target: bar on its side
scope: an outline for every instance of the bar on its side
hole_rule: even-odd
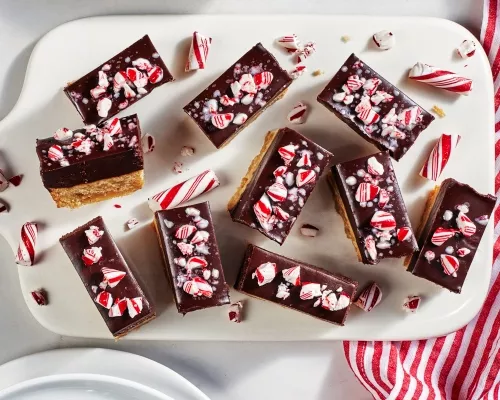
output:
[[[421,233],[419,237],[420,252],[414,254],[408,262],[408,271],[417,276],[428,280],[456,293],[460,293],[497,200],[493,195],[482,195],[469,186],[450,178],[445,181],[430,194],[422,220]]]
[[[377,264],[383,258],[399,258],[407,256],[418,250],[418,246],[398,183],[389,154],[385,151],[339,164],[334,166],[330,178],[337,210],[344,220],[346,235],[353,243],[360,261],[366,264]]]
[[[115,338],[120,338],[150,321],[156,317],[155,307],[138,282],[134,272],[127,264],[116,245],[102,218],[99,216],[60,238],[60,243],[66,252],[88,293],[93,300],[104,321]]]
[[[397,160],[404,156],[416,140],[421,132],[434,120],[433,116],[358,58],[353,53],[318,96],[316,99],[362,137],[376,146],[381,150],[389,150],[392,157]]]
[[[44,186],[50,193],[58,207],[77,208],[84,205],[97,202],[116,197],[127,195],[142,188],[144,182],[143,161],[143,152],[141,144],[141,132],[138,118],[136,114],[119,119],[115,117],[101,127],[91,126],[73,131],[61,127],[53,138],[37,139],[36,149],[40,164],[40,173]]]
[[[311,265],[287,258],[250,244],[247,249],[242,267],[235,285],[235,289],[254,297],[269,301],[291,309],[296,310],[327,322],[343,326],[349,311],[358,283],[350,279]]]
[[[185,314],[189,312],[230,303],[229,292],[225,279],[216,238],[215,231],[208,201],[188,206],[184,206],[168,210],[160,210],[155,213],[154,222],[165,265],[167,275],[173,292],[176,305],[179,313]]]
[[[233,220],[257,230],[280,245],[284,242],[320,177],[331,161],[332,154],[309,139],[288,127],[268,133],[260,153],[255,157],[235,194],[230,200],[227,207]]]
[[[267,108],[284,95],[292,80],[286,71],[282,69],[273,55],[258,43],[238,60],[227,70],[189,103],[184,107],[184,111],[190,116],[208,138],[217,148],[221,148],[260,115]]]
[[[79,79],[68,84],[63,90],[79,113],[85,125],[94,124],[100,124],[146,96],[156,88],[168,82],[173,81],[173,78],[147,34],[130,46]]]

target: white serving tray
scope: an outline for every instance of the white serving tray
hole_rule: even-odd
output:
[[[47,34],[37,45],[30,60],[22,93],[14,110],[0,125],[0,167],[25,176],[21,186],[9,188],[0,197],[11,204],[11,213],[0,215],[0,231],[15,250],[21,225],[30,220],[40,224],[36,267],[18,267],[22,289],[28,306],[37,320],[48,329],[63,335],[110,338],[109,333],[58,241],[59,237],[98,215],[102,215],[125,256],[141,273],[156,301],[160,317],[127,337],[133,339],[204,340],[328,340],[332,339],[389,340],[412,339],[442,335],[462,327],[478,312],[486,295],[490,275],[493,223],[489,226],[461,294],[452,294],[405,271],[400,260],[385,261],[375,267],[358,263],[352,245],[345,236],[341,218],[335,212],[331,194],[324,178],[315,190],[285,244],[280,247],[253,230],[231,221],[225,207],[252,159],[261,147],[266,131],[287,125],[287,113],[299,101],[305,101],[311,109],[307,122],[295,128],[334,153],[336,163],[377,151],[314,99],[352,51],[428,110],[436,103],[446,111],[446,117],[434,121],[395,168],[414,228],[419,224],[426,197],[433,184],[417,174],[434,141],[444,132],[461,134],[462,139],[442,178],[451,176],[485,193],[493,193],[494,160],[493,155],[493,90],[490,68],[485,54],[479,47],[472,59],[460,60],[454,50],[465,39],[475,39],[466,29],[449,21],[425,18],[380,18],[324,16],[200,16],[127,16],[84,19],[65,24]],[[164,274],[159,248],[151,225],[152,215],[145,201],[149,196],[208,168],[215,169],[221,180],[220,188],[194,201],[210,200],[227,280],[230,284],[234,282],[247,242],[356,278],[362,285],[372,278],[381,284],[385,299],[375,311],[366,314],[353,306],[345,327],[337,327],[257,299],[247,299],[244,324],[228,323],[227,308],[214,308],[182,316],[177,313]],[[146,157],[146,186],[131,196],[73,210],[57,209],[40,181],[34,139],[50,136],[58,127],[78,128],[82,125],[79,116],[61,90],[65,82],[78,78],[146,33],[149,34],[176,79],[127,110],[125,114],[138,113],[143,130],[155,135],[158,147]],[[276,55],[283,67],[290,69],[294,66],[292,59],[273,44],[275,37],[295,32],[303,41],[316,40],[318,51],[306,62],[309,72],[293,83],[284,99],[275,104],[225,148],[217,151],[181,110],[183,106],[253,45],[259,41]],[[474,91],[468,98],[446,93],[406,79],[408,70],[417,60],[460,72],[474,79]],[[193,73],[183,72],[191,36],[194,29],[214,38],[206,70]],[[397,45],[386,53],[371,45],[371,34],[382,29],[391,29],[397,37]],[[415,293],[423,296],[423,302],[417,314],[407,315],[401,311],[402,299]],[[50,307],[38,307],[29,296],[30,290],[43,286],[50,294]],[[321,228],[320,236],[312,239],[301,236],[298,228],[305,222]],[[178,152],[184,144],[196,147],[195,157],[181,160]],[[125,231],[125,222],[131,217],[137,217],[142,224],[131,231]],[[174,160],[185,162],[184,173],[177,176],[171,171]],[[16,268],[13,255],[3,254],[4,267]],[[313,78],[311,71],[324,69],[325,75]],[[232,291],[232,300],[245,299],[244,295]],[[339,40],[344,34],[350,36],[348,44]]]

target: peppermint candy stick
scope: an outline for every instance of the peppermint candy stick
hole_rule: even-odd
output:
[[[206,61],[211,44],[213,38],[206,37],[195,31],[193,34],[191,44],[188,60],[186,64],[185,71],[190,71],[205,68]]]
[[[421,176],[430,180],[435,181],[438,179],[449,160],[460,140],[460,135],[456,135],[442,134],[423,166],[420,172]]]
[[[418,81],[429,84],[429,85],[449,91],[464,95],[468,95],[472,90],[472,80],[458,75],[450,71],[445,70],[426,64],[424,64],[419,62],[414,65],[409,74],[409,78]]]
[[[178,205],[209,191],[219,186],[220,183],[214,171],[210,170],[207,170],[202,173],[161,192],[148,199],[149,206],[153,212],[161,210],[174,208]]]
[[[34,263],[35,255],[35,251],[38,229],[36,223],[28,222],[22,226],[21,231],[21,236],[17,253],[15,259],[16,264],[27,266],[32,266]]]

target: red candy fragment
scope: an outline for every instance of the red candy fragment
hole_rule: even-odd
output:
[[[230,305],[228,313],[230,323],[231,322],[240,323],[242,319],[242,313],[243,305],[241,301],[237,301],[239,302]]]
[[[256,216],[262,228],[268,231],[272,229],[272,224],[269,223],[272,214],[272,210],[271,203],[268,196],[265,194],[263,194],[257,203],[254,204],[253,209]]]
[[[192,244],[190,244],[182,242],[178,242],[177,245],[177,246],[183,255],[191,255],[193,252],[194,248]]]
[[[97,304],[99,304],[107,309],[111,308],[113,304],[113,299],[112,295],[109,292],[103,291],[98,294],[94,300]]]
[[[149,80],[150,83],[155,84],[159,82],[163,79],[163,72],[162,68],[158,66],[154,66],[153,68],[148,71],[147,72],[147,73]]]
[[[102,274],[103,272],[104,282],[105,282],[112,288],[116,287],[120,282],[126,275],[126,272],[105,267],[101,269]]]
[[[467,248],[461,248],[457,250],[457,255],[460,257],[464,257],[469,254],[470,254],[471,251]]]
[[[288,145],[278,149],[278,152],[285,163],[285,165],[289,165],[294,158],[296,153],[295,152],[295,146],[293,145]]]
[[[23,176],[24,175],[18,175],[11,177],[9,180],[10,183],[17,187],[18,186],[19,186],[22,180]]]
[[[431,243],[437,246],[439,246],[446,242],[446,241],[452,237],[453,237],[456,232],[456,230],[455,229],[438,227],[432,236],[431,241]]]
[[[316,179],[316,172],[313,170],[309,170],[299,169],[296,176],[296,184],[299,188],[305,185],[310,183],[314,183]]]
[[[415,313],[419,307],[421,300],[420,296],[410,296],[405,299],[405,300],[403,304],[403,309],[407,312]]]
[[[379,200],[378,205],[380,208],[384,208],[388,203],[390,199],[389,193],[384,189],[381,189],[379,195]]]
[[[456,271],[458,270],[459,266],[459,260],[455,257],[450,255],[444,254],[443,254],[439,257],[441,257],[441,263],[443,267],[445,274],[455,277],[457,276]]]
[[[382,292],[379,286],[375,282],[371,282],[367,287],[363,289],[359,296],[354,304],[361,308],[364,312],[370,312],[374,308],[381,302],[382,298]]]
[[[191,280],[185,282],[183,286],[183,290],[187,293],[193,296],[203,296],[209,298],[211,298],[213,294],[213,290],[210,284],[203,279],[199,277],[195,277]]]
[[[47,292],[43,289],[39,289],[31,292],[31,295],[34,301],[40,306],[44,306],[48,304],[48,299]]]
[[[302,287],[299,295],[301,300],[306,300],[313,299],[313,298],[321,296],[321,286],[319,283],[303,282]]]
[[[26,266],[33,266],[35,259],[35,251],[38,232],[38,227],[36,223],[28,222],[22,226],[19,244],[15,259],[16,264]]]
[[[456,220],[457,225],[460,231],[465,237],[469,237],[475,234],[476,230],[476,226],[475,225],[470,219],[467,215],[462,212],[460,212],[457,217]]]
[[[283,184],[279,183],[274,183],[268,188],[266,192],[267,194],[271,199],[272,200],[276,202],[280,202],[284,201],[287,197],[288,191],[287,193],[287,189]]]
[[[123,298],[121,299],[117,299],[110,309],[108,313],[109,318],[110,317],[118,317],[123,316],[125,311],[127,308],[127,298]]]
[[[253,77],[255,85],[256,85],[258,90],[262,90],[267,89],[270,84],[272,83],[273,79],[273,74],[268,71],[264,71],[257,74]]]
[[[50,160],[54,161],[58,161],[64,158],[64,154],[62,149],[61,146],[57,145],[54,145],[50,147],[47,154]]]
[[[127,307],[130,318],[134,318],[143,311],[143,301],[142,297],[135,297],[137,298],[127,299]]]
[[[397,230],[397,237],[399,241],[405,241],[411,239],[412,235],[411,229],[408,227],[402,227]]]
[[[207,242],[209,238],[209,233],[205,231],[197,231],[191,239],[190,242],[192,244],[196,244],[200,243]]]
[[[295,124],[301,124],[305,122],[305,118],[307,110],[307,105],[304,104],[300,102],[298,104],[294,106],[294,107],[288,115],[287,117],[289,122]]]
[[[377,186],[373,185],[369,183],[362,182],[358,187],[355,196],[356,201],[360,202],[367,202],[372,200],[379,194],[380,188]]]
[[[373,216],[370,222],[371,226],[379,230],[388,231],[392,230],[396,228],[396,222],[394,216],[390,213],[383,211],[376,211]]]
[[[145,154],[153,151],[155,147],[155,137],[147,133],[142,137],[141,141],[142,149]]]
[[[281,166],[277,168],[276,169],[273,173],[273,174],[275,178],[283,176],[286,171],[287,171],[287,167],[285,166]]]
[[[300,266],[297,266],[282,270],[283,278],[286,281],[290,283],[295,286],[300,286],[301,284],[300,271]]]
[[[85,265],[88,266],[92,265],[98,262],[102,257],[102,248],[100,247],[90,247],[92,248],[85,249],[83,250],[82,261],[83,259]]]
[[[192,225],[183,225],[177,229],[175,235],[176,239],[186,239],[190,237],[193,233],[197,231],[196,227]]]
[[[234,114],[230,113],[225,113],[227,114],[216,114],[212,116],[211,121],[213,125],[219,129],[224,129],[228,127],[230,123],[234,118]]]
[[[257,278],[257,282],[259,286],[262,286],[273,281],[277,273],[277,267],[275,263],[267,262],[257,267],[255,271],[252,275],[252,279]]]
[[[367,161],[367,169],[370,174],[374,175],[379,176],[384,174],[384,169],[382,164],[374,157],[370,157]]]
[[[186,269],[191,271],[191,270],[199,268],[205,268],[208,266],[208,262],[202,257],[194,256],[188,259],[186,266]]]
[[[273,212],[279,220],[283,221],[287,221],[290,217],[290,214],[283,210],[281,207],[277,206],[273,206],[272,211],[273,209]]]

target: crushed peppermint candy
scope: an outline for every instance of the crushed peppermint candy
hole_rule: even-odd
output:
[[[294,107],[288,115],[287,117],[289,122],[295,124],[302,124],[305,122],[307,110],[308,109],[307,105],[306,105],[301,102],[294,106]]]
[[[126,223],[128,229],[130,230],[136,227],[139,223],[139,221],[135,218],[130,218]]]
[[[240,323],[243,319],[242,315],[243,307],[243,302],[241,301],[237,301],[239,302],[234,303],[229,306],[228,314],[230,323],[231,322]]]
[[[189,157],[194,155],[195,151],[194,147],[184,146],[181,148],[180,155],[184,157]]]
[[[38,306],[45,306],[49,304],[48,299],[48,295],[45,289],[41,288],[30,292],[31,296]]]

